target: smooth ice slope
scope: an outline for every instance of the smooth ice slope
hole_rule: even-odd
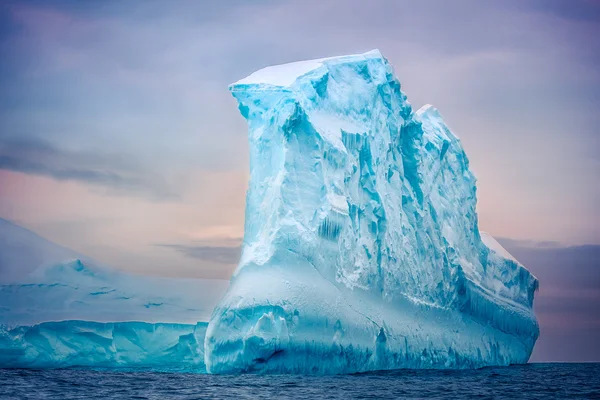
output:
[[[41,267],[17,283],[0,285],[0,323],[11,326],[36,324],[49,321],[82,320],[105,322],[139,321],[150,322],[168,322],[194,324],[199,321],[207,321],[216,302],[227,286],[227,282],[218,280],[186,279],[167,278],[127,274],[78,259],[74,259],[51,265]]]
[[[387,61],[377,50],[365,54],[324,59],[267,68],[253,74],[229,87],[249,125],[251,176],[247,198],[243,254],[228,291],[211,316],[205,343],[205,359],[208,372],[339,373],[396,368],[469,368],[527,362],[538,334],[538,325],[531,307],[538,280],[491,239],[483,242],[477,225],[475,180],[459,139],[447,128],[435,107],[426,106],[414,113]]]
[[[207,321],[214,306],[229,284],[225,280],[182,279],[128,274],[100,264],[90,258],[58,245],[34,233],[8,221],[0,218],[0,272],[11,271],[11,279],[0,280],[0,325],[31,325],[50,321],[73,320],[89,320],[103,322],[139,321],[150,322],[195,323],[199,321]]]
[[[64,260],[83,257],[71,249],[69,249],[58,245],[38,235],[33,232],[0,217],[0,284],[16,281],[26,276],[42,265],[58,263]]]

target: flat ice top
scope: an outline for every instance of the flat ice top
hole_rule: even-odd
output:
[[[337,59],[348,61],[355,59],[381,58],[382,56],[379,50],[376,49],[362,54],[358,54],[334,57],[330,57],[311,60],[294,62],[280,65],[266,67],[257,71],[246,77],[232,84],[231,86],[254,84],[268,84],[276,86],[290,86],[299,77],[322,66],[324,62]]]

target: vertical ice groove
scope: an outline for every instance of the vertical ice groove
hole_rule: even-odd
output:
[[[537,281],[521,264],[479,232],[476,210],[476,180],[458,137],[447,127],[437,109],[428,105],[414,113],[388,61],[377,50],[363,54],[322,59],[263,69],[229,87],[249,125],[251,179],[247,199],[243,256],[230,287],[210,318],[205,345],[205,361],[209,372],[338,373],[395,368],[469,368],[527,362],[539,331],[532,307]]]

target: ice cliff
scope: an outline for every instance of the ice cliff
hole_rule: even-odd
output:
[[[204,337],[207,323],[188,324],[166,323],[149,323],[136,321],[104,323],[92,321],[69,321],[44,322],[33,326],[20,326],[12,329],[0,328],[0,368],[55,368],[78,367],[117,369],[134,369],[145,368],[161,371],[205,372],[204,359]]]
[[[397,368],[469,368],[527,362],[540,330],[531,308],[538,281],[487,234],[479,233],[476,210],[476,181],[459,139],[450,131],[436,109],[428,105],[414,113],[388,61],[376,50],[364,54],[316,60],[265,68],[229,86],[249,127],[251,179],[246,202],[245,233],[241,260],[227,292],[210,318],[205,344],[205,361],[209,372],[340,373]]]

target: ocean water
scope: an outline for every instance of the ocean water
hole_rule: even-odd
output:
[[[588,364],[572,364],[550,363],[463,371],[444,371],[426,370],[422,371],[402,370],[350,375],[326,376],[265,376],[255,375],[221,376],[181,373],[165,373],[145,371],[103,371],[70,369],[46,370],[0,369],[0,399],[244,399],[393,399],[397,398],[514,399],[571,398],[600,399],[600,363]]]

